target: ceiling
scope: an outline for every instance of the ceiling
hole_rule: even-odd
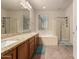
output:
[[[44,10],[42,9],[47,10],[63,10],[74,0],[28,0],[32,6],[35,10]],[[46,8],[45,9],[45,7],[46,7]]]
[[[18,0],[1,0],[1,7],[7,10],[19,10],[24,9],[22,5],[19,3],[22,1]]]
[[[63,10],[73,1],[71,0],[28,0],[32,7],[36,10]],[[1,0],[1,7],[7,9],[11,10],[15,10],[24,9],[21,4],[20,5],[21,0]],[[43,9],[43,7],[44,7],[44,8]],[[46,7],[46,8],[45,9],[45,7]]]

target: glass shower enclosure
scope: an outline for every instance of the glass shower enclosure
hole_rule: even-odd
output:
[[[59,44],[62,44],[62,45],[70,45],[70,21],[68,17],[59,17],[57,18],[57,26],[58,28],[57,29],[58,30],[58,39],[59,39]],[[58,30],[59,29],[59,30]]]

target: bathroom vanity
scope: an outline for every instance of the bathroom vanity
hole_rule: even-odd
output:
[[[22,34],[22,35],[17,35],[17,36],[11,37],[3,40],[3,41],[6,41],[6,40],[13,40],[14,41],[15,40],[15,42],[9,45],[9,44],[7,46],[1,48],[2,50],[1,50],[1,57],[2,57],[2,59],[31,59],[36,49],[37,49],[38,46],[38,43],[39,43],[39,34],[37,33]],[[3,44],[3,42],[0,43]],[[15,39],[13,40],[13,39]],[[4,45],[3,46],[4,46]]]

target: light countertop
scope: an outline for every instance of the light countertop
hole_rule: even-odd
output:
[[[9,50],[14,47],[15,47],[21,43],[36,35],[37,34],[39,33],[33,32],[31,33],[27,33],[19,35],[14,36],[12,37],[6,38],[2,40],[1,41],[1,54]]]

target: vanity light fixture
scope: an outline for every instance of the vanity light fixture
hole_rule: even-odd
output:
[[[43,6],[43,10],[44,9],[47,7]]]
[[[28,7],[32,9],[32,7],[28,1],[26,3]]]
[[[19,3],[26,9],[27,8],[23,2]]]
[[[20,4],[26,9],[27,8],[33,9],[32,8],[32,7],[28,1],[24,0],[22,0]]]

